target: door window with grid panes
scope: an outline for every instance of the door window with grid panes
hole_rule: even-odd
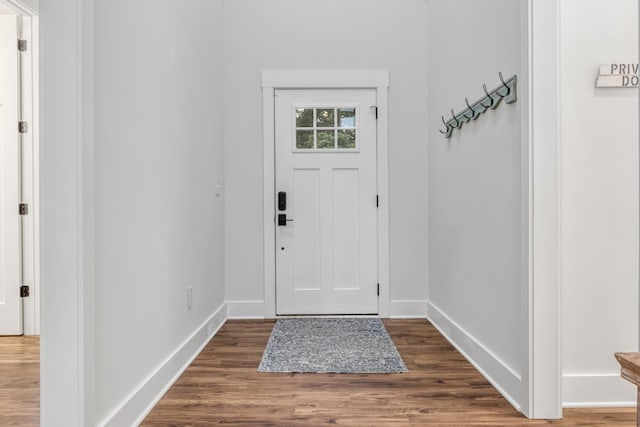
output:
[[[296,133],[295,144],[295,151],[325,151],[329,150],[344,151],[357,151],[358,147],[357,128],[357,109],[353,107],[296,107],[295,112]]]

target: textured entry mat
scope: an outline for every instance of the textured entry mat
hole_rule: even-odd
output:
[[[264,353],[258,371],[263,372],[334,373],[402,373],[408,371],[394,344],[380,319],[376,318],[291,318],[277,320]]]

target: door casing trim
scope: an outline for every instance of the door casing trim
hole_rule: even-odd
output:
[[[21,119],[29,123],[29,131],[23,135],[23,144],[25,151],[21,166],[23,175],[22,202],[29,204],[29,214],[20,221],[25,221],[23,233],[21,237],[24,250],[22,255],[23,271],[25,275],[22,279],[23,284],[30,286],[31,296],[23,300],[22,313],[23,331],[24,335],[40,335],[40,247],[39,232],[40,228],[39,183],[39,21],[36,11],[20,0],[3,0],[3,4],[14,10],[15,14],[23,20],[19,25],[19,38],[28,40],[28,49],[22,58],[20,99],[22,104]]]
[[[275,207],[275,110],[274,99],[275,91],[279,89],[375,89],[378,109],[377,132],[377,186],[379,201],[377,229],[378,235],[378,280],[380,284],[380,293],[378,303],[378,313],[380,317],[390,317],[389,210],[388,153],[388,102],[389,72],[385,70],[263,70],[262,76],[263,118],[263,136],[264,228],[264,318],[276,318],[275,225],[274,217]]]

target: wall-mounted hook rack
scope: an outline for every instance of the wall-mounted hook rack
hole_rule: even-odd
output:
[[[500,71],[499,76],[501,84],[491,91],[487,90],[486,84],[483,84],[483,90],[486,95],[470,105],[466,97],[465,102],[467,108],[456,114],[452,109],[451,112],[451,118],[446,121],[443,115],[442,120],[446,127],[446,131],[439,130],[447,138],[451,138],[454,129],[460,129],[464,123],[475,120],[489,109],[496,109],[503,100],[508,104],[517,102],[517,76],[514,75],[505,81]]]

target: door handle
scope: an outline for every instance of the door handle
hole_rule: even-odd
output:
[[[293,222],[293,219],[287,219],[286,214],[278,214],[278,226],[287,226],[287,222]]]

